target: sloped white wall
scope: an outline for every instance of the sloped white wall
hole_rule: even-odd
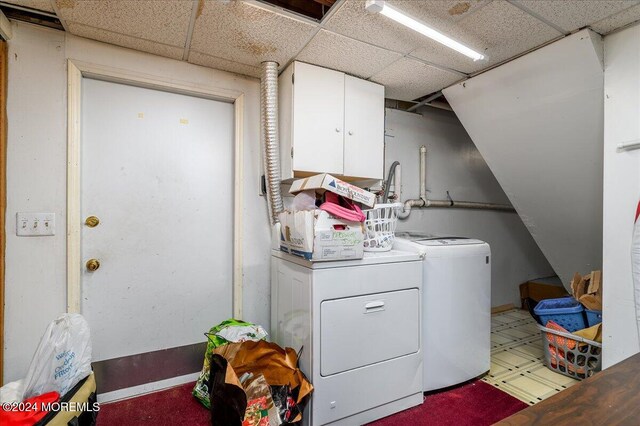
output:
[[[48,323],[66,310],[66,125],[67,85],[66,60],[70,58],[89,63],[130,70],[195,85],[214,83],[220,87],[244,92],[244,162],[244,233],[243,237],[244,319],[258,323],[269,329],[270,319],[270,289],[269,280],[270,232],[266,204],[259,194],[261,155],[259,135],[259,80],[249,78],[80,38],[57,31],[13,22],[14,37],[8,43],[9,52],[7,194],[7,222],[3,225],[7,235],[6,264],[5,358],[4,377],[5,383],[24,376],[37,345]],[[15,214],[19,211],[56,212],[57,234],[53,237],[20,238],[15,236]]]
[[[634,215],[640,195],[640,150],[620,152],[615,148],[620,143],[640,138],[640,24],[606,37],[604,41],[605,54],[604,103],[605,108],[604,139],[604,185],[603,276],[604,292],[603,333],[604,351],[603,364],[605,368],[625,359],[640,350],[635,312],[630,252]]]
[[[566,287],[575,271],[585,273],[602,267],[602,207],[603,75],[602,41],[600,36],[588,30],[583,30],[513,61],[444,90],[444,94],[540,248]]]
[[[446,199],[447,190],[455,200],[466,201],[508,203],[507,197],[458,119],[452,112],[426,107],[416,114],[387,108],[385,122],[385,174],[394,160],[401,162],[403,200],[419,197],[419,148],[424,144],[427,148],[427,187],[429,199]],[[491,302],[494,307],[512,303],[520,306],[519,284],[534,278],[546,277],[554,274],[553,270],[517,214],[493,211],[430,208],[426,209],[413,209],[407,220],[399,220],[398,230],[427,232],[431,234],[463,236],[486,241],[490,244],[492,255],[492,273]]]

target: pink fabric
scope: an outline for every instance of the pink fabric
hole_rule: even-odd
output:
[[[350,221],[364,222],[366,218],[361,209],[353,201],[338,195],[332,192],[328,191],[325,194],[325,202],[319,208],[335,216],[336,217]]]

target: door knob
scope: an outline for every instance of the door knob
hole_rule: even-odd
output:
[[[85,225],[92,228],[97,226],[100,222],[98,217],[94,216],[88,216],[85,221]]]
[[[86,262],[86,267],[88,271],[93,272],[97,270],[100,266],[100,262],[96,259],[91,259]]]

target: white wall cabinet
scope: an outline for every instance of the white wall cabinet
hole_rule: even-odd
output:
[[[279,82],[281,153],[282,180],[325,172],[350,178],[363,179],[382,179],[384,163],[384,87],[380,85],[335,71],[295,61],[280,75]]]

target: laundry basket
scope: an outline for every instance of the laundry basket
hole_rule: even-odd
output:
[[[390,204],[377,204],[375,208],[363,211],[366,216],[365,224],[364,251],[375,252],[389,251],[392,247],[394,239],[394,234],[398,218],[397,213],[402,207],[402,203],[394,203]]]
[[[596,372],[601,370],[601,364],[602,344],[575,335],[554,330],[538,325],[542,335],[542,341],[544,350],[546,366],[553,371],[576,379],[581,380],[591,376]]]

